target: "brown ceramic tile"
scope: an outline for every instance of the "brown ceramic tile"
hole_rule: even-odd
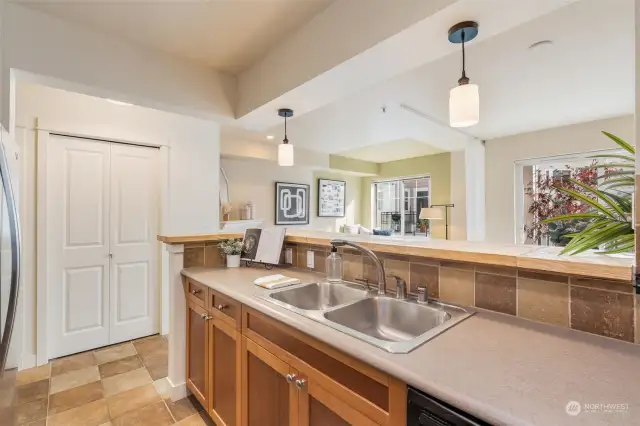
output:
[[[569,288],[568,284],[547,281],[535,280],[524,278],[519,278],[517,283],[518,287],[518,308],[517,313],[519,317],[541,322],[568,327],[569,325]]]
[[[197,242],[189,242],[184,244],[184,247],[187,248],[194,248],[203,247],[208,244],[210,243],[208,242],[204,241],[199,241]],[[216,242],[212,244],[218,244],[218,242]]]
[[[485,265],[481,265],[479,264],[475,266],[475,271],[477,272],[508,276],[515,277],[517,276],[517,268],[505,267],[501,266]]]
[[[513,315],[516,315],[516,303],[517,298],[516,293],[516,278],[499,275],[480,273],[476,273],[475,278],[475,306],[482,308]]]
[[[342,254],[343,262],[343,280],[354,282],[354,281],[363,279],[363,269],[362,256],[346,253]]]
[[[53,377],[68,373],[72,371],[83,369],[92,366],[97,365],[97,362],[93,352],[90,351],[54,360],[51,367],[51,377]]]
[[[439,289],[439,297],[442,301],[467,306],[474,306],[474,272],[469,270],[462,270],[442,267],[440,268]]]
[[[203,410],[203,408],[197,400],[196,398],[191,395],[187,397],[175,402],[171,402],[171,400],[167,400],[165,401],[171,413],[177,422],[179,422],[184,419],[190,416]]]
[[[168,363],[166,362],[164,363],[151,365],[146,367],[147,370],[153,381],[155,381],[168,376]]]
[[[50,393],[52,394],[100,380],[100,376],[97,365],[83,369],[72,371],[62,375],[51,378]]]
[[[320,273],[325,273],[326,271],[326,259],[328,255],[325,250],[319,251],[321,250],[313,250],[314,256],[314,266],[313,270]]]
[[[163,336],[157,335],[156,336],[152,336],[139,341],[134,341],[133,344],[137,352],[145,365],[150,364],[147,360],[156,359],[162,356],[167,356],[168,352],[168,341]]]
[[[112,420],[112,426],[164,426],[173,424],[174,422],[164,402],[160,401],[135,411],[127,413]]]
[[[132,356],[137,354],[137,353],[132,343],[129,342],[121,344],[94,351],[94,355],[98,364],[102,364],[118,360]]]
[[[441,260],[443,261],[440,261],[440,266],[443,267],[458,269],[463,270],[474,270],[475,266],[471,263],[460,262],[450,261]]]
[[[145,368],[139,368],[139,369],[124,373],[104,379],[102,381],[105,396],[110,396],[135,388],[152,383],[152,380],[149,374]]]
[[[535,271],[532,271],[520,269],[518,271],[518,277],[521,278],[535,279],[536,280],[557,282],[564,283],[568,283],[569,277],[565,275],[548,274]]]
[[[407,291],[409,291],[410,281],[410,263],[394,260],[385,259],[384,262],[385,271],[387,275],[386,281],[387,291],[391,292],[395,292],[397,280],[392,276],[396,276],[400,278],[405,280],[407,287]]]
[[[429,298],[439,298],[439,267],[425,264],[415,263],[410,263],[410,292],[416,294],[418,286],[427,286]]]
[[[142,362],[137,354],[129,357],[114,361],[99,365],[99,369],[101,378],[106,378],[131,371],[143,367]]]
[[[107,398],[107,404],[111,418],[117,418],[128,412],[131,412],[139,409],[151,404],[161,401],[161,399],[152,383],[147,384],[147,385],[131,389],[111,396]]]
[[[213,422],[204,412],[200,412],[189,417],[181,421],[176,425],[180,426],[216,426]]]
[[[225,265],[225,260],[221,253],[220,249],[216,246],[206,246],[204,250],[204,266],[209,267],[219,267]]]
[[[98,381],[91,383],[51,395],[49,401],[49,416],[50,416],[94,402],[104,398],[103,388],[101,382]]]
[[[364,279],[368,281],[369,284],[374,285],[378,285],[377,269],[374,263],[371,258],[367,256],[363,256],[363,271]]]
[[[49,379],[45,379],[40,381],[31,383],[23,386],[18,387],[15,392],[14,403],[16,405],[22,404],[35,401],[40,399],[47,398],[49,394]]]
[[[13,407],[15,419],[14,417],[16,426],[21,426],[29,424],[47,417],[47,410],[48,402],[47,398],[41,399]]]
[[[633,295],[588,288],[571,286],[571,328],[631,342],[634,340],[634,320]]]
[[[49,417],[48,420],[48,426],[99,426],[109,421],[109,415],[107,409],[107,405],[105,399],[101,399],[72,409],[71,409]]]
[[[570,280],[571,285],[576,286],[588,287],[593,288],[605,290],[622,292],[627,293],[631,293],[635,290],[632,282],[617,281],[609,280],[593,279],[578,277],[571,277]]]
[[[299,244],[297,250],[297,260],[294,266],[301,269],[305,269],[307,268],[306,257],[306,252],[309,246],[304,244]]]
[[[18,372],[16,378],[16,385],[19,386],[49,378],[50,376],[51,365],[49,362],[45,365],[28,369]]]
[[[189,267],[204,266],[205,262],[205,258],[204,247],[196,247],[192,248],[185,248],[184,253],[184,266],[185,268]]]

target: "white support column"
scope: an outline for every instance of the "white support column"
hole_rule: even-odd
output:
[[[169,293],[169,330],[168,379],[171,386],[171,397],[174,402],[187,396],[186,382],[186,301],[183,286],[181,272],[184,262],[184,245],[166,245],[166,249],[169,254],[168,269]]]
[[[484,241],[486,228],[485,219],[485,147],[483,142],[478,140],[470,140],[465,149],[466,214],[466,226],[467,240],[472,241]]]

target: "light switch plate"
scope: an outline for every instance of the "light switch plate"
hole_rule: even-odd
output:
[[[292,264],[293,262],[293,258],[292,260],[293,254],[292,248],[286,248],[285,251],[285,263],[288,264]]]
[[[314,269],[314,260],[315,256],[313,251],[312,250],[308,250],[307,253],[307,268]]]

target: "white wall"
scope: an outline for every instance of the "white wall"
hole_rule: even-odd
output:
[[[23,215],[24,253],[25,269],[35,270],[34,250],[36,235],[34,228],[36,203],[35,196],[36,127],[40,130],[119,141],[161,146],[162,167],[163,207],[160,233],[175,234],[210,233],[219,230],[219,125],[214,122],[141,107],[116,105],[103,99],[46,87],[28,84],[18,84],[16,90],[16,133],[23,142],[23,165],[24,169],[21,193],[26,210]],[[23,355],[27,359],[33,357],[36,349],[34,318],[27,317],[25,321]],[[35,276],[26,275],[28,279],[23,283],[24,313],[35,312],[36,294]],[[165,313],[166,283],[163,276],[163,310]]]
[[[315,229],[329,231],[336,231],[344,224],[357,224],[360,216],[360,202],[361,178],[357,176],[320,171],[305,166],[281,167],[275,162],[262,160],[230,158],[223,158],[221,162],[229,181],[229,188],[230,200],[234,207],[230,219],[240,219],[240,209],[247,201],[251,201],[256,205],[257,219],[263,219],[265,226],[274,226],[275,220],[275,181],[309,184],[311,189],[310,208],[310,224],[306,226],[289,226],[298,229]],[[342,180],[346,181],[346,218],[321,218],[317,216],[317,177]]]
[[[20,70],[40,76],[55,78],[58,87],[99,96],[127,100],[140,105],[206,118],[233,117],[232,107],[235,95],[236,78],[219,73],[207,67],[144,48],[58,19],[15,3],[1,0],[3,7],[0,26],[0,39],[2,53],[0,89],[2,93],[0,108],[3,124],[9,129],[11,70]],[[47,80],[46,85],[52,85],[52,80]]]
[[[450,186],[451,196],[451,203],[455,205],[450,210],[450,215],[449,238],[453,240],[467,240],[466,184],[466,168],[465,164],[466,160],[465,150],[460,151],[452,151],[450,159],[451,165],[450,174],[451,182]]]
[[[634,116],[626,116],[616,118],[600,120],[488,140],[485,147],[486,174],[486,242],[515,243],[515,161],[608,149],[615,147],[614,143],[600,132],[604,130],[613,133],[630,142],[634,141]]]

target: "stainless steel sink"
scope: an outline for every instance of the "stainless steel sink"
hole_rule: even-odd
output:
[[[368,291],[360,287],[346,283],[340,283],[318,282],[281,290],[277,290],[269,294],[269,298],[287,305],[295,307],[302,310],[324,310],[336,306],[364,299],[368,296]]]
[[[443,310],[386,297],[376,297],[360,301],[324,314],[324,318],[376,339],[391,342],[398,342],[409,341],[416,338],[426,332],[443,324],[451,319],[451,314]]]

